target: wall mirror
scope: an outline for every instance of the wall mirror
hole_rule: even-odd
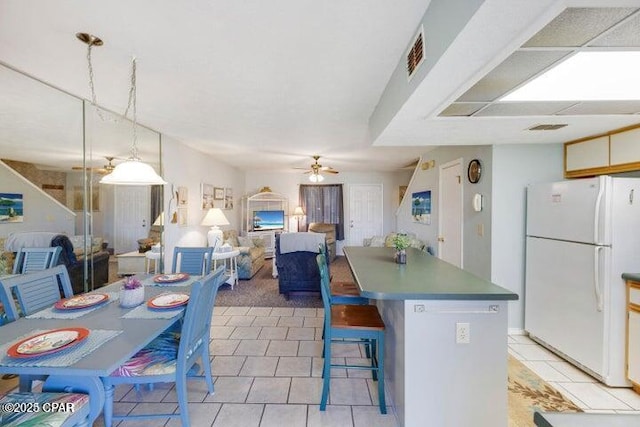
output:
[[[71,237],[81,266],[69,274],[79,274],[75,281],[81,281],[83,290],[93,290],[105,280],[110,281],[117,277],[118,264],[115,255],[139,251],[138,240],[150,238],[162,248],[163,204],[161,187],[128,187],[99,184],[100,179],[114,166],[129,157],[133,139],[132,122],[118,115],[104,111],[99,115],[91,104],[6,66],[0,65],[0,130],[0,157],[6,165],[0,165],[0,193],[13,193],[24,194],[22,222],[0,221],[0,239],[5,238],[11,233],[25,231],[44,231],[66,234]],[[159,133],[138,124],[137,131],[137,145],[140,158],[161,173],[160,151],[161,138]],[[6,171],[7,164],[14,172]]]

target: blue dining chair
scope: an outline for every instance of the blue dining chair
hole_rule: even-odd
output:
[[[58,246],[54,247],[36,248],[22,248],[18,250],[14,263],[13,270],[13,274],[21,274],[44,270],[56,266],[58,263],[62,248]]]
[[[320,245],[319,253],[323,255],[324,262],[323,267],[326,271],[327,276],[330,278],[330,298],[331,304],[344,304],[369,305],[369,298],[361,297],[358,286],[354,282],[340,281],[332,281],[329,272],[329,263],[327,259],[327,252],[324,245]]]
[[[182,323],[176,322],[173,327],[166,331],[113,372],[110,376],[103,378],[106,394],[104,409],[105,427],[111,427],[113,420],[127,419],[180,417],[183,427],[189,426],[189,418],[187,396],[187,378],[196,377],[205,379],[210,394],[214,391],[209,352],[211,318],[217,291],[223,280],[224,267],[222,266],[191,285],[190,297]],[[113,414],[114,386],[120,384],[149,384],[158,382],[175,382],[179,406],[179,414],[148,414],[117,416]],[[197,360],[201,359],[204,375],[195,375],[199,370]]]
[[[384,339],[385,325],[375,305],[331,304],[329,277],[328,270],[324,253],[319,253],[316,258],[320,274],[321,284],[321,291],[324,309],[324,357],[322,377],[323,385],[320,410],[325,412],[330,389],[331,368],[339,368],[372,370],[373,380],[378,382],[378,395],[380,412],[386,415],[386,406],[384,388]],[[331,363],[331,343],[342,344],[348,344],[361,343],[370,347],[370,366]]]
[[[172,266],[172,273],[187,273],[193,275],[199,275],[208,274],[211,269],[213,247],[175,247],[174,250]]]
[[[11,322],[16,320],[20,315],[27,316],[43,309],[50,307],[61,298],[61,292],[65,299],[73,296],[73,291],[67,270],[64,264],[45,270],[8,277],[1,279],[0,300],[4,306],[4,322]],[[20,391],[26,392],[31,390],[32,381],[37,379],[44,380],[45,376],[21,375],[19,381]]]

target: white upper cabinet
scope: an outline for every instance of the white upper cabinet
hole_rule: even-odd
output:
[[[612,134],[610,143],[611,157],[610,165],[618,165],[630,163],[640,162],[640,129],[634,129],[629,131]]]
[[[609,166],[609,136],[600,137],[576,143],[567,144],[565,149],[566,163],[566,171],[572,171],[605,167]]]

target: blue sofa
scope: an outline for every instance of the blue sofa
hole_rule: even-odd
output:
[[[316,260],[317,252],[304,251],[300,251],[285,253],[280,253],[280,235],[276,235],[275,245],[276,263],[278,274],[279,288],[279,292],[284,295],[288,299],[290,293],[304,292],[305,293],[309,292],[320,293],[320,276]],[[328,256],[327,249],[324,245],[325,256]]]

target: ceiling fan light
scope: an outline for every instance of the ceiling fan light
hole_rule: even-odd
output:
[[[168,184],[155,171],[151,166],[141,161],[137,158],[129,158],[128,160],[117,165],[110,174],[104,176],[99,183],[103,184],[140,186],[149,185],[161,185]]]
[[[322,182],[324,179],[325,178],[321,175],[317,173],[314,173],[309,176],[309,180],[312,182],[316,183],[317,182]]]

